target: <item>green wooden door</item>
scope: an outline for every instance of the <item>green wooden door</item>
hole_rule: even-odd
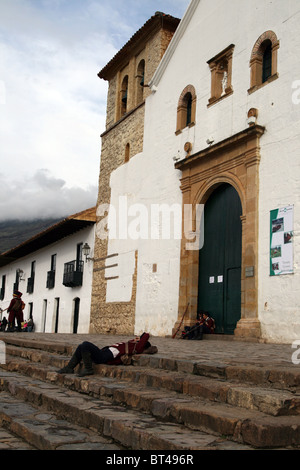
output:
[[[241,247],[242,233],[240,216],[243,214],[239,197],[235,189],[228,184],[223,184],[217,188],[208,200],[205,206],[204,221],[204,245],[199,254],[199,275],[198,310],[207,310],[216,321],[216,333],[233,334],[238,320],[241,318]]]

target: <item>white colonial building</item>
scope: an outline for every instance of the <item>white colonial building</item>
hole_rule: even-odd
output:
[[[149,83],[151,94],[146,98],[143,151],[133,156],[112,172],[110,180],[111,206],[107,255],[118,254],[117,267],[109,270],[106,292],[106,303],[119,305],[132,299],[135,281],[135,332],[148,331],[155,335],[171,335],[184,317],[184,324],[193,324],[198,310],[207,310],[215,317],[218,334],[233,334],[241,338],[254,338],[274,342],[289,342],[300,338],[300,112],[300,25],[299,0],[192,0],[157,70]],[[178,221],[178,206],[181,222],[168,234],[164,225],[168,212]],[[193,208],[191,226],[185,225],[184,206]],[[186,244],[200,234],[200,250]],[[163,212],[162,221],[157,216],[157,211]]]
[[[14,291],[19,289],[23,294],[22,299],[26,305],[24,311],[24,320],[33,319],[36,332],[67,333],[89,333],[93,262],[92,257],[95,235],[95,207],[88,210],[75,214],[64,219],[16,247],[0,255],[0,306],[3,310],[8,307]],[[84,255],[86,243],[90,248],[89,256]],[[2,315],[8,317],[5,311]]]

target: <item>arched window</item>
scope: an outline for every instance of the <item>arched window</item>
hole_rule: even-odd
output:
[[[144,97],[145,74],[145,61],[141,60],[139,63],[137,70],[136,79],[136,103],[137,105],[141,103],[143,101]]]
[[[184,128],[189,127],[195,125],[196,107],[196,94],[195,89],[192,85],[188,85],[182,92],[178,103],[177,112],[177,125],[176,134],[180,133]]]
[[[191,117],[192,115],[192,97],[191,93],[187,93],[186,98],[185,96],[186,106],[186,126],[190,125],[192,121]]]
[[[266,82],[268,79],[272,74],[272,46],[271,42],[267,39],[265,49],[263,55],[262,75],[262,83]]]
[[[125,76],[122,83],[121,90],[121,94],[120,113],[120,117],[122,117],[127,111],[128,93],[128,76]]]
[[[265,84],[270,82],[278,78],[277,65],[277,54],[279,47],[279,42],[276,35],[273,31],[267,31],[261,35],[256,42],[253,48],[250,61],[250,66],[251,72],[249,93],[253,92]]]
[[[128,142],[125,148],[125,157],[124,161],[127,162],[129,161],[130,157],[130,145]]]

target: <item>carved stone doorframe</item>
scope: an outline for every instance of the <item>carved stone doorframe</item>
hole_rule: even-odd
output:
[[[205,204],[212,192],[221,184],[228,183],[234,187],[239,195],[242,207],[242,263],[241,286],[241,318],[235,330],[235,336],[259,338],[261,334],[260,325],[258,318],[258,209],[259,187],[260,139],[266,129],[258,125],[253,125],[248,128],[218,143],[200,151],[176,163],[175,168],[182,171],[181,185],[183,209],[185,204],[192,204],[194,209],[199,204]],[[188,242],[183,232],[181,248],[180,282],[178,320],[174,326],[174,331],[176,331],[188,306],[187,312],[184,319],[184,325],[192,325],[197,317],[198,294],[199,260],[199,250],[186,250]],[[193,231],[197,230],[196,220],[193,220]],[[196,209],[192,212],[196,215]]]

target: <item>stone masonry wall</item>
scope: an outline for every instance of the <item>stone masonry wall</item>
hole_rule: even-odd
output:
[[[149,37],[145,47],[129,57],[127,65],[123,65],[110,81],[108,90],[106,130],[102,136],[102,142],[98,200],[97,207],[102,204],[109,204],[111,196],[110,179],[112,172],[125,163],[125,153],[126,145],[130,144],[130,158],[143,151],[144,118],[145,102],[137,103],[136,85],[137,81],[135,72],[140,60],[145,59],[145,85],[150,81],[174,33],[168,30],[160,29],[153,36]],[[107,251],[108,241],[99,239],[96,234],[94,257],[94,271],[92,295],[90,333],[114,333],[130,335],[134,334],[138,253],[135,254],[135,272],[133,276],[133,282],[132,297],[130,302],[118,302],[110,303],[106,302],[107,272],[104,268]],[[127,111],[126,115],[119,119],[119,102],[120,86],[125,75],[129,76]],[[150,88],[144,87],[144,101],[150,93]]]
[[[135,286],[133,290],[132,300],[128,303],[106,303],[106,285],[104,265],[107,254],[107,240],[100,240],[96,234],[94,258],[94,274],[91,313],[91,332],[106,333],[133,334],[134,326],[135,298]],[[110,203],[110,177],[112,172],[124,163],[126,143],[131,142],[131,155],[135,155],[143,150],[143,141],[144,105],[143,104],[113,129],[102,137],[102,154],[100,170],[100,187],[97,206]],[[131,139],[134,134],[136,137],[133,142]],[[136,286],[135,280],[133,285]]]

